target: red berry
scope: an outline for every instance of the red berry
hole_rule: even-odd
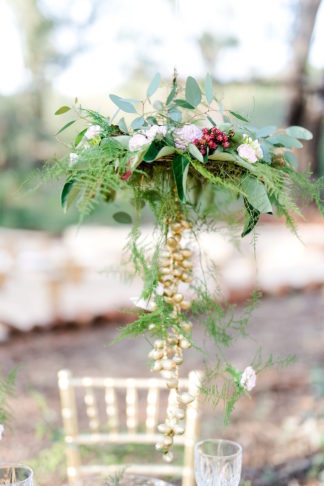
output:
[[[223,135],[219,134],[220,135],[216,135],[218,136],[216,137],[218,141],[222,142],[223,140]]]
[[[202,155],[205,155],[206,154],[206,150],[203,148],[201,148],[200,151]]]
[[[203,128],[202,131],[204,134],[208,134],[208,129],[207,128]]]
[[[199,143],[199,140],[197,139],[195,139],[193,143],[196,145],[200,144]]]
[[[223,147],[225,148],[229,148],[230,144],[227,140],[226,142],[223,143]]]

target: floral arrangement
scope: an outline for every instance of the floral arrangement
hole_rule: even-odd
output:
[[[265,367],[275,364],[271,356],[265,363],[258,354],[244,371],[236,370],[221,351],[240,335],[246,336],[248,319],[259,298],[257,292],[252,295],[242,316],[236,317],[233,307],[225,303],[223,298],[210,292],[205,279],[192,273],[192,260],[200,230],[218,231],[223,221],[230,222],[234,228],[241,227],[241,237],[253,232],[261,214],[274,214],[278,217],[284,216],[289,227],[296,231],[294,215],[300,215],[298,204],[301,197],[315,201],[323,213],[319,193],[324,181],[310,182],[310,173],[299,174],[294,152],[303,146],[301,140],[310,140],[313,134],[298,125],[278,130],[274,125],[256,129],[243,115],[224,108],[222,102],[214,94],[211,75],[206,76],[203,90],[193,77],[188,77],[183,88],[175,76],[164,101],[155,98],[162,81],[157,73],[148,87],[144,99],[127,99],[111,94],[110,99],[118,108],[111,118],[81,107],[76,98],[74,106],[62,106],[55,114],[73,113],[74,117],[59,130],[58,135],[78,122],[84,124],[64,157],[47,163],[41,179],[65,178],[61,199],[65,211],[75,202],[83,218],[101,201],[108,203],[117,222],[134,225],[127,245],[135,273],[140,274],[144,281],[143,293],[133,301],[140,308],[137,320],[121,330],[121,337],[149,334],[154,339],[149,357],[154,371],[160,372],[176,395],[176,405],[168,409],[166,421],[158,427],[163,436],[157,446],[167,461],[171,461],[173,437],[184,432],[181,422],[194,397],[179,390],[179,372],[185,350],[193,345],[191,316],[199,316],[208,336],[216,342],[216,362],[208,368],[200,388],[213,403],[224,402],[226,421],[240,395],[249,393],[255,385],[256,375]],[[151,248],[140,240],[141,210],[146,206],[153,212],[156,227]],[[192,290],[189,297],[186,286]]]

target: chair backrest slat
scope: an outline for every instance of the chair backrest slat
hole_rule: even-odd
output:
[[[108,422],[109,432],[113,433],[117,433],[118,431],[119,424],[118,409],[118,404],[116,394],[114,388],[110,387],[106,387],[105,392],[106,414],[107,414]]]
[[[138,426],[138,395],[136,385],[136,379],[128,379],[126,385],[126,422],[127,428],[130,434],[136,433]]]
[[[155,380],[152,380],[152,384],[148,391],[147,395],[146,418],[146,432],[153,435],[156,429],[158,420],[159,398],[159,388],[157,388]]]
[[[84,402],[86,406],[86,412],[89,419],[89,425],[90,429],[94,432],[99,432],[99,419],[97,406],[96,399],[92,385],[91,380],[89,377],[88,382],[88,383],[85,389]]]

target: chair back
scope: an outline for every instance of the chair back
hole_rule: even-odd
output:
[[[183,435],[174,437],[174,443],[184,447],[184,460],[182,466],[160,463],[154,464],[108,465],[85,465],[81,464],[80,445],[90,446],[132,444],[155,444],[161,437],[157,430],[157,426],[159,422],[159,405],[163,403],[163,395],[167,392],[164,402],[164,408],[176,400],[175,390],[167,391],[164,379],[127,378],[74,377],[69,370],[61,370],[58,374],[58,382],[61,400],[62,413],[67,451],[67,475],[70,486],[82,486],[84,476],[104,475],[108,476],[119,471],[124,467],[127,473],[140,475],[161,476],[182,476],[182,486],[194,486],[193,462],[194,458],[194,445],[198,438],[199,412],[199,392],[202,374],[198,371],[191,371],[188,378],[179,380],[179,387],[197,398],[187,407],[185,419],[185,431]],[[77,406],[79,394],[83,399],[89,431],[85,433],[79,432],[79,422]],[[104,400],[99,400],[101,393]],[[143,407],[143,397],[146,402]]]

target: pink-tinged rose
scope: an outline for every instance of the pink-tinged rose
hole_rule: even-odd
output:
[[[243,371],[242,376],[240,382],[241,385],[245,390],[250,391],[255,387],[256,383],[256,374],[254,370],[251,366],[249,366]]]
[[[239,146],[237,150],[240,157],[248,161],[248,162],[253,163],[257,162],[258,160],[256,153],[252,146],[248,144],[243,144]]]
[[[78,154],[74,153],[70,153],[69,156],[69,167],[73,167],[77,162],[78,160],[78,156],[79,158]]]
[[[173,132],[174,143],[176,148],[180,150],[185,151],[189,144],[194,142],[197,139],[201,139],[203,134],[202,130],[195,125],[191,124],[187,124],[180,128],[176,128]]]
[[[131,176],[132,175],[132,171],[131,170],[127,170],[125,174],[121,177],[121,180],[125,181],[129,181],[128,180]]]
[[[91,125],[87,130],[84,135],[85,139],[90,140],[94,138],[99,136],[102,130],[100,126],[98,125]]]
[[[145,132],[146,137],[152,140],[155,139],[156,139],[160,140],[166,136],[167,132],[167,127],[164,125],[154,125],[147,130]]]
[[[151,142],[151,139],[147,138],[144,134],[140,133],[135,133],[131,138],[129,141],[129,150],[132,151],[139,151]]]

